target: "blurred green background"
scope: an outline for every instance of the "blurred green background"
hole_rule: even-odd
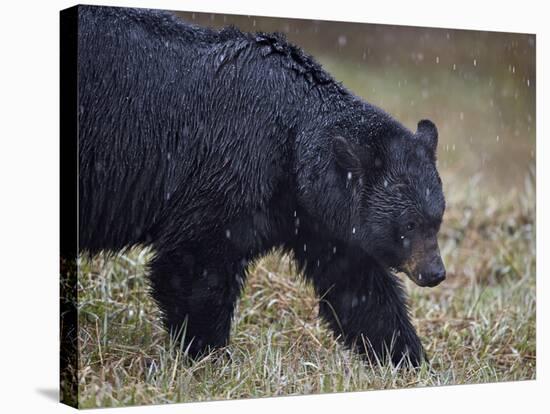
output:
[[[411,130],[415,130],[417,122],[423,118],[431,119],[438,126],[440,137],[438,154],[440,171],[448,194],[462,185],[474,181],[478,188],[497,198],[514,187],[522,187],[527,176],[535,172],[535,93],[536,87],[535,64],[535,35],[341,22],[184,12],[175,13],[188,22],[211,27],[236,26],[244,31],[282,32],[291,41],[316,58],[334,77],[357,95],[387,111]]]

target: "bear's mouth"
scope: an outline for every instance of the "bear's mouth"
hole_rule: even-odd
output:
[[[438,285],[442,282],[442,279],[438,279],[428,278],[423,276],[421,272],[416,273],[407,268],[403,267],[390,267],[390,270],[395,273],[402,273],[404,274],[419,287],[434,287]]]
[[[415,277],[408,274],[407,275],[414,283],[421,287],[434,287],[440,284],[442,280],[435,279],[431,279],[423,278],[422,274],[420,273]]]

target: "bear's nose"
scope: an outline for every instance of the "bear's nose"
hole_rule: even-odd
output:
[[[436,286],[442,282],[446,277],[446,273],[445,269],[443,269],[433,273],[426,278],[426,285],[430,287],[432,287]]]

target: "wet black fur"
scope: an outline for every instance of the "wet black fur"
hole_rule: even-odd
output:
[[[292,253],[321,298],[320,313],[349,346],[385,358],[385,348],[392,346],[391,358],[396,363],[407,352],[415,365],[423,359],[423,347],[409,319],[403,289],[389,269],[394,216],[413,205],[396,194],[384,196],[388,178],[406,186],[432,186],[436,201],[427,205],[439,213],[443,200],[436,170],[433,137],[409,131],[383,111],[359,99],[339,84],[312,58],[277,34],[243,33],[233,27],[217,31],[183,23],[169,14],[155,11],[83,6],[79,7],[78,69],[79,129],[79,248],[86,252],[115,251],[137,244],[152,246],[156,254],[150,265],[151,292],[163,313],[167,328],[175,332],[186,321],[186,339],[192,355],[228,343],[233,308],[245,281],[247,263],[277,247]]]

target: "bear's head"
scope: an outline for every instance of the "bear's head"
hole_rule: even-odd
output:
[[[322,175],[310,170],[309,182],[302,185],[304,199],[309,208],[334,236],[347,243],[360,246],[364,252],[386,267],[404,272],[419,286],[435,286],[445,279],[446,271],[439,252],[437,236],[443,217],[445,206],[442,184],[436,166],[436,153],[438,138],[436,126],[429,120],[419,121],[415,134],[392,119],[378,116],[363,124],[347,120],[346,125],[333,128],[325,136],[331,144],[322,148],[327,162],[316,170],[322,170]]]
[[[350,240],[357,242],[372,256],[386,266],[405,272],[419,286],[435,286],[445,279],[445,269],[439,251],[437,236],[443,217],[445,206],[442,184],[436,166],[436,153],[438,133],[434,124],[428,120],[421,120],[414,135],[403,129],[395,136],[389,137],[367,147],[359,143],[355,145],[342,136],[335,137],[333,143],[334,158],[338,166],[346,176],[352,209]]]

